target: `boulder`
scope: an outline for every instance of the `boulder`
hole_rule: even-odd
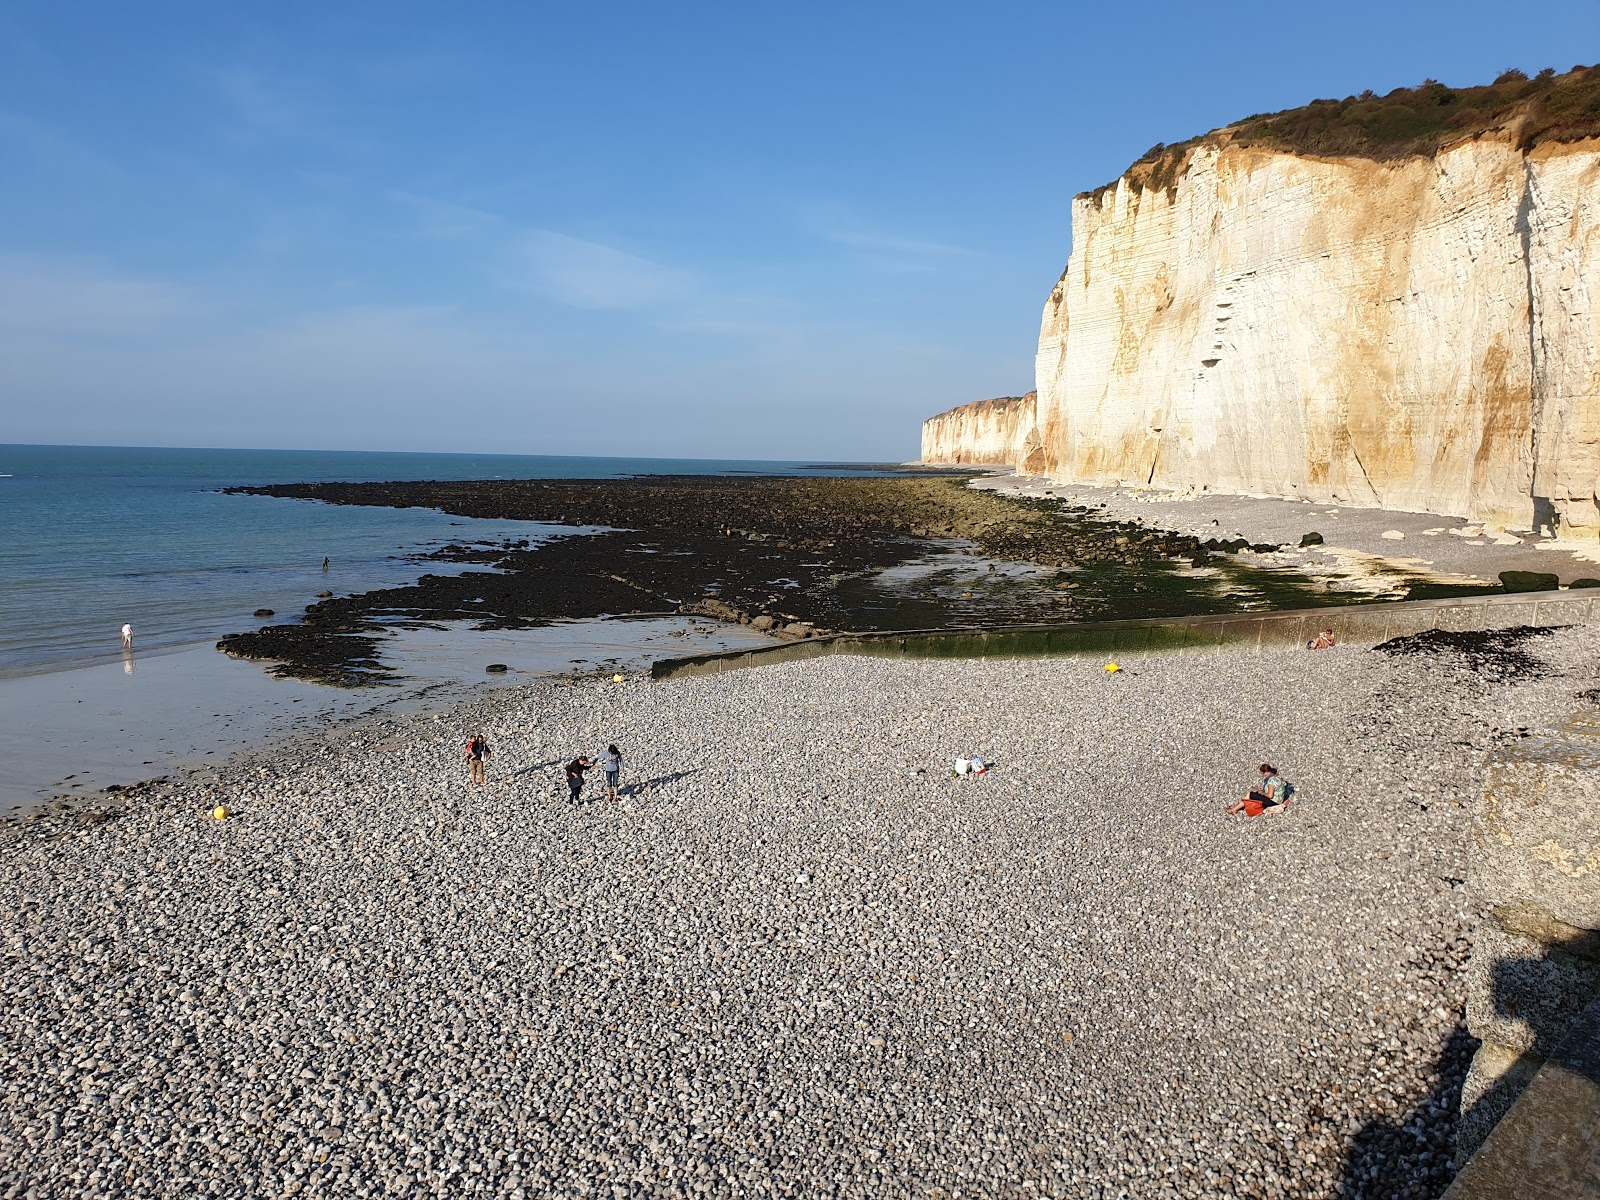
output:
[[[1506,592],[1529,592],[1555,590],[1559,587],[1559,577],[1556,573],[1508,570],[1499,573],[1499,579]]]
[[[752,619],[751,624],[752,628],[761,631],[770,631],[776,623],[776,620],[771,616],[767,614],[761,614]]]
[[[275,611],[270,608],[260,608],[255,611],[253,615],[258,618],[267,618],[275,615]]]
[[[1301,537],[1299,544],[1301,547],[1305,547],[1324,544],[1324,536],[1317,532],[1308,532]]]
[[[499,663],[488,664],[485,669],[486,673],[506,673],[509,669],[507,664]]]

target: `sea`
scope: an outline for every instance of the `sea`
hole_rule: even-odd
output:
[[[874,469],[783,462],[422,453],[0,445],[0,677],[53,671],[118,657],[122,624],[132,624],[140,652],[192,643],[255,626],[255,610],[273,608],[281,621],[295,615],[323,589],[343,594],[408,583],[437,565],[418,566],[418,554],[453,540],[510,536],[535,538],[555,528],[527,522],[476,520],[423,509],[370,508],[222,493],[226,487],[293,482],[627,477],[652,474],[833,474]]]
[[[735,648],[765,639],[739,626],[707,630],[684,618],[573,621],[533,630],[492,632],[458,627],[393,633],[384,655],[409,679],[410,687],[352,692],[272,677],[263,665],[229,658],[213,648],[220,635],[293,619],[323,591],[345,594],[410,583],[441,565],[421,557],[441,544],[479,539],[540,538],[573,530],[543,523],[470,519],[430,510],[327,505],[310,501],[224,494],[227,487],[292,482],[626,477],[661,474],[751,475],[892,473],[895,468],[794,462],[371,452],[0,445],[0,814],[133,783],[381,711],[446,704],[451,697],[577,669],[634,670],[658,655]],[[123,651],[120,630],[126,622],[134,629],[134,651]],[[485,677],[485,662],[511,663],[507,674]]]

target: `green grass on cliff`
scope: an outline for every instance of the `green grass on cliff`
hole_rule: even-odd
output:
[[[1490,131],[1503,130],[1525,151],[1542,142],[1567,142],[1600,135],[1600,66],[1579,66],[1562,75],[1549,68],[1530,78],[1520,70],[1508,70],[1488,85],[1452,89],[1431,79],[1414,88],[1398,88],[1381,97],[1370,91],[1340,99],[1319,99],[1299,108],[1255,116],[1178,144],[1153,146],[1126,173],[1138,187],[1156,190],[1172,188],[1185,165],[1185,151],[1206,141],[1267,148],[1298,154],[1388,160],[1430,154],[1447,145]],[[1089,194],[1098,198],[1112,184]]]

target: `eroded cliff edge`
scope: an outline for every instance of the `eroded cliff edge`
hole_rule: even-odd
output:
[[[967,403],[925,420],[922,429],[920,462],[935,464],[1013,465],[1027,473],[1037,473],[1043,469],[1044,457],[1036,432],[1036,391],[1021,396],[1001,397]]]
[[[1126,176],[1103,194],[1074,201],[1072,259],[1045,307],[1037,357],[1038,418],[1048,474],[1065,479],[1263,493],[1450,514],[1525,527],[1556,522],[1593,533],[1600,529],[1600,309],[1600,139],[1521,150],[1509,137],[1482,137],[1421,157],[1392,162],[1318,158],[1223,143],[1190,150],[1171,188],[1151,189]]]
[[[1600,532],[1600,214],[1600,70],[1577,67],[1564,76],[1506,77],[1491,87],[1453,92],[1433,83],[1381,98],[1362,96],[1244,122],[1175,148],[1157,148],[1111,185],[1074,199],[1070,263],[1045,305],[1038,347],[1035,469],[1061,481],[1267,494],[1455,515],[1516,527],[1549,526],[1592,536]]]

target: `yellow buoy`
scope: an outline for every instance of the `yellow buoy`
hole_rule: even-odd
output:
[[[1111,662],[1104,665],[1104,670],[1108,673],[1119,673],[1122,669],[1118,663]]]
[[[213,810],[212,814],[215,819],[219,821],[224,820],[230,815],[228,808],[223,805],[218,805]]]
[[[623,683],[625,679],[624,675],[620,674],[614,674],[613,679],[613,683]]]

